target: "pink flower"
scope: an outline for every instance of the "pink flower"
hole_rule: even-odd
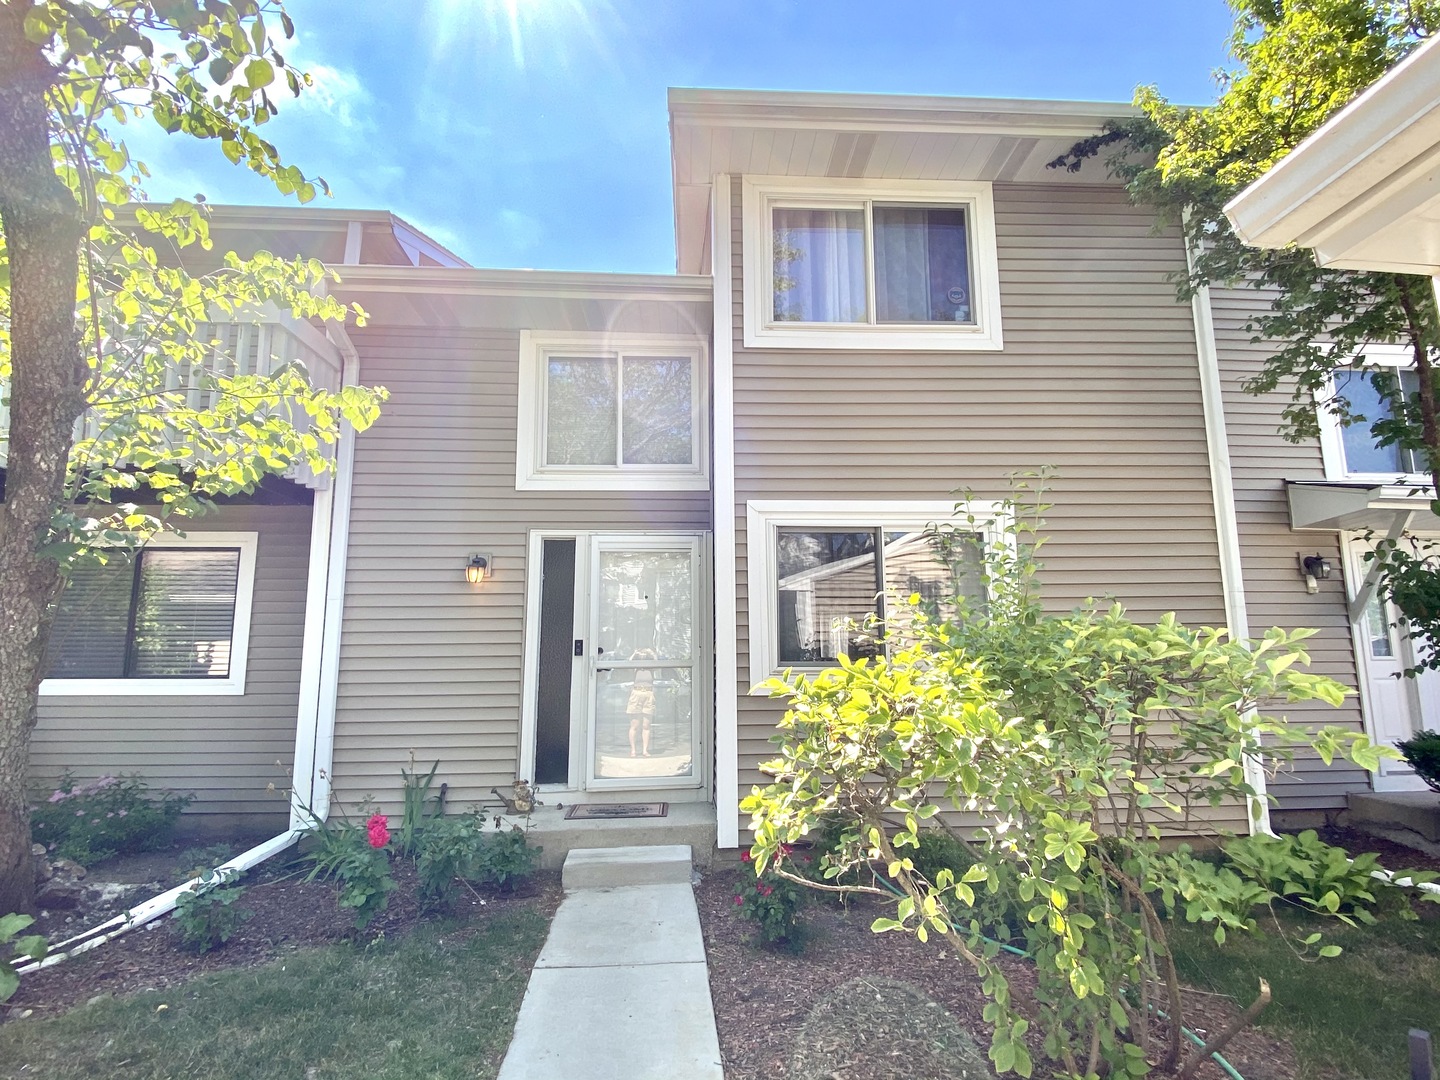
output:
[[[741,858],[743,862],[750,862],[752,858],[751,854],[749,850],[746,850],[741,853]]]
[[[390,841],[387,818],[382,814],[377,813],[367,820],[366,827],[369,845],[373,848],[379,849],[385,847]]]
[[[738,906],[743,906],[744,900],[743,896],[737,894],[734,898],[734,903]]]
[[[124,817],[128,815],[128,810],[121,808],[117,813],[117,817]]]
[[[762,883],[757,885],[757,890],[761,896],[767,897],[771,895],[773,891],[773,888]]]
[[[56,789],[49,798],[48,802],[53,804],[63,801],[68,798],[68,794],[66,792]]]

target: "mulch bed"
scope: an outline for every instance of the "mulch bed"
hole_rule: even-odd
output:
[[[294,865],[294,852],[282,854],[245,875],[246,895],[237,903],[254,914],[223,947],[200,955],[183,947],[175,920],[167,916],[136,929],[93,950],[23,977],[19,990],[0,1013],[0,1023],[9,1014],[55,1015],[101,995],[118,995],[173,986],[203,974],[264,964],[304,949],[341,942],[402,935],[424,919],[417,904],[413,865],[396,859],[393,872],[400,887],[392,893],[388,910],[374,919],[361,936],[353,928],[353,912],[338,907],[338,888],[330,882],[304,882],[306,867]],[[519,905],[532,906],[549,916],[559,904],[561,892],[558,872],[537,872],[515,893],[464,893],[450,916],[467,922],[485,919],[490,912]],[[54,942],[104,920],[105,912],[86,912],[83,920],[66,924],[54,914],[40,924]],[[129,902],[140,902],[176,882],[162,874],[156,888],[135,893]],[[110,880],[103,865],[90,871],[91,880]],[[65,913],[65,919],[77,919],[76,913]]]
[[[981,1049],[981,1062],[990,1042],[982,1011],[986,1000],[969,966],[933,938],[928,944],[898,933],[875,934],[868,928],[878,913],[891,913],[878,899],[856,898],[847,909],[825,899],[814,899],[803,916],[809,936],[799,955],[754,944],[752,926],[734,914],[739,868],[707,874],[695,890],[710,969],[710,982],[727,1080],[796,1080],[813,1076],[831,1080],[983,1080],[968,1054],[958,1051],[945,1031],[954,1025],[970,1033]],[[1289,1045],[1253,1028],[1238,1035],[1225,1051],[1226,1058],[1249,1080],[1296,1080],[1299,1074]],[[1194,993],[1187,1002],[1187,1023],[1202,1036],[1225,1025],[1238,1011],[1228,998]],[[1028,960],[1006,956],[999,960],[1021,1005],[1034,988],[1034,972]],[[813,1068],[817,1046],[830,1048],[829,1073]],[[1210,1062],[1198,1074],[1206,1080],[1226,1080],[1222,1071]],[[832,1030],[816,1032],[817,1012],[835,1017]],[[1031,1045],[1039,1076],[1045,1073],[1039,1044]],[[929,1012],[934,1019],[920,1026],[913,1022],[917,1009]]]

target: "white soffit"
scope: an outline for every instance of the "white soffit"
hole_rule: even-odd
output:
[[[1439,41],[1431,39],[1386,74],[1224,208],[1240,239],[1258,247],[1277,248],[1292,244],[1312,248],[1320,265],[1431,275],[1440,269],[1440,60]]]
[[[1045,167],[1080,139],[1098,133],[1106,120],[1135,114],[1132,105],[1117,103],[671,88],[669,95],[678,269],[694,274],[708,270],[708,253],[702,249],[708,233],[709,185],[716,174],[811,177],[857,177],[896,180],[949,180],[1096,184],[1111,182],[1101,161],[1090,162],[1079,174]]]

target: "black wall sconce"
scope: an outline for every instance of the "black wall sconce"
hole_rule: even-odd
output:
[[[1296,555],[1301,575],[1305,580],[1307,593],[1314,594],[1318,592],[1319,588],[1318,581],[1331,577],[1332,567],[1329,561],[1318,553],[1313,555]]]
[[[466,581],[473,585],[477,585],[481,583],[493,573],[491,556],[487,554],[474,554],[469,557],[464,570]]]

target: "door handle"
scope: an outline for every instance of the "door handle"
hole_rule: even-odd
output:
[[[597,674],[602,673],[607,673],[615,670],[611,668],[595,668]]]

